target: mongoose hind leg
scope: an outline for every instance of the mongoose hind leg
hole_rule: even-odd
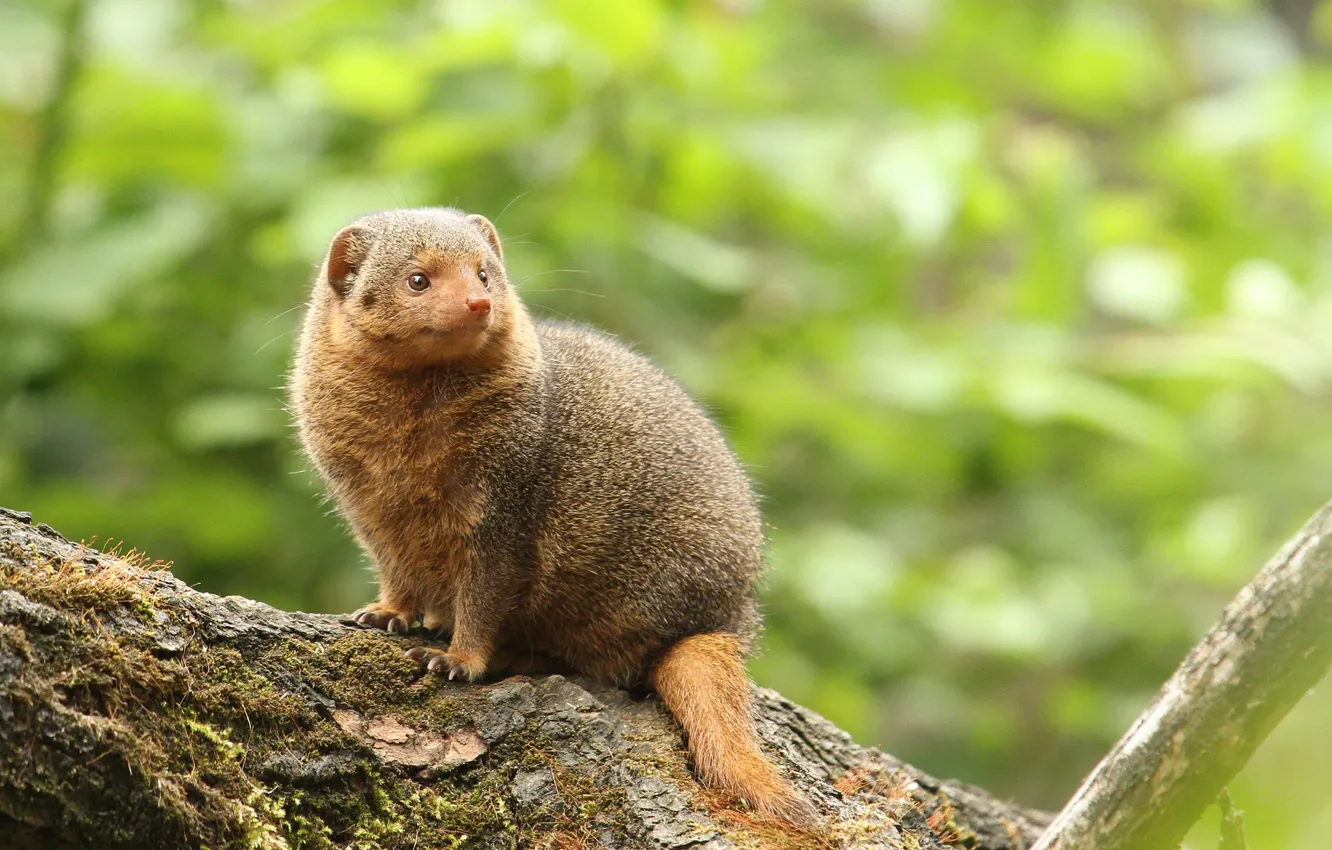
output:
[[[386,630],[391,633],[406,634],[416,623],[420,615],[418,612],[381,601],[376,601],[356,611],[351,617],[358,624]]]

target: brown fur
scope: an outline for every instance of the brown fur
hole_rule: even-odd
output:
[[[627,685],[651,684],[684,727],[702,780],[734,792],[762,811],[802,824],[814,824],[817,814],[757,749],[742,659],[757,626],[753,585],[762,568],[762,527],[748,480],[716,428],[674,381],[625,347],[588,329],[532,321],[506,278],[500,241],[489,221],[448,208],[381,212],[361,219],[336,235],[316,281],[290,380],[290,391],[304,446],[380,577],[380,599],[357,615],[365,623],[404,632],[418,621],[453,633],[448,652],[415,653],[433,670],[478,680],[504,656],[543,655],[582,673]],[[407,286],[417,273],[431,282],[423,293]]]
[[[750,715],[751,687],[743,667],[741,646],[734,635],[714,633],[690,636],[672,646],[653,669],[649,682],[687,731],[689,749],[700,778],[706,784],[746,798],[757,810],[796,823],[812,823],[818,818],[809,801],[799,794],[760,752]]]

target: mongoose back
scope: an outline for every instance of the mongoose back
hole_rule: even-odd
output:
[[[715,426],[674,381],[628,348],[589,329],[532,320],[507,278],[500,239],[488,219],[449,208],[425,208],[369,214],[335,234],[317,277],[290,379],[290,395],[304,446],[379,577],[379,599],[356,614],[359,622],[400,633],[421,624],[452,633],[448,651],[419,648],[408,653],[436,673],[476,681],[514,656],[539,654],[592,677],[654,689],[683,727],[702,782],[735,793],[763,813],[806,826],[817,822],[817,812],[759,750],[750,710],[751,688],[742,663],[758,624],[753,587],[762,567],[762,526],[749,481]]]

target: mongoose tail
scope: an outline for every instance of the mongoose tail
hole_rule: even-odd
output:
[[[748,801],[758,811],[806,828],[819,824],[819,817],[812,804],[784,778],[775,765],[762,754],[750,712],[751,686],[744,669],[740,644],[736,636],[717,632],[690,636],[673,645],[650,672],[650,684],[684,728],[697,773],[704,784],[730,792]]]

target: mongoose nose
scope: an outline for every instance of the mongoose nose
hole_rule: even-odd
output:
[[[483,315],[491,312],[491,300],[486,296],[481,298],[467,298],[466,303],[471,312]]]

